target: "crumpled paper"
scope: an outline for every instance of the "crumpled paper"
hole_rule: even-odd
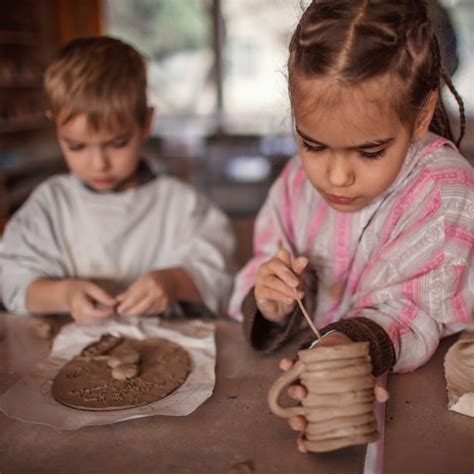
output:
[[[171,328],[163,326],[160,321],[153,318],[130,318],[125,321],[111,320],[101,325],[85,326],[74,323],[66,325],[56,337],[49,357],[41,362],[0,397],[0,409],[8,416],[28,422],[43,424],[66,430],[72,430],[91,425],[104,425],[142,417],[160,415],[182,416],[190,414],[212,395],[215,382],[216,349],[215,342],[215,324],[198,320],[185,322]],[[162,337],[181,345],[189,354],[192,361],[192,370],[184,384],[171,394],[163,399],[147,405],[129,409],[110,411],[92,411],[78,410],[62,405],[51,397],[51,388],[53,379],[62,366],[89,344],[100,339],[102,335],[107,333],[117,336],[124,336],[139,339],[154,337]]]
[[[447,381],[448,405],[449,410],[468,416],[474,417],[474,332],[466,332],[462,334],[457,342],[451,346],[446,355],[444,363],[445,371],[445,376]]]

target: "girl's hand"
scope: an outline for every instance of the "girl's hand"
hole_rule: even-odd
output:
[[[115,302],[114,298],[97,285],[88,281],[82,280],[68,280],[66,290],[66,299],[68,307],[72,317],[79,323],[88,324],[111,317],[114,313]]]
[[[126,316],[139,315],[152,315],[161,313],[167,309],[175,299],[174,294],[174,286],[172,273],[165,270],[158,270],[149,273],[139,278],[123,293],[117,296],[116,300],[119,305],[117,309],[118,314]]]
[[[291,257],[288,251],[281,249],[273,258],[260,266],[257,274],[255,288],[255,297],[258,308],[264,317],[271,321],[278,322],[283,320],[285,316],[293,310],[295,303],[294,289],[300,287],[300,276],[308,263],[307,257],[298,257],[292,262]],[[304,297],[304,291],[298,290],[299,298]]]
[[[299,415],[288,419],[288,423],[293,430],[300,432],[297,441],[298,450],[303,453],[308,452],[304,443],[304,437],[303,433],[307,425],[307,421],[303,416]],[[342,333],[335,332],[324,338],[318,345],[323,346],[330,346],[350,343],[353,341]],[[288,394],[291,398],[300,402],[307,396],[307,391],[305,387],[299,384],[293,384],[288,389]],[[384,403],[389,399],[389,395],[386,389],[379,385],[375,385],[374,390],[375,400],[380,403]],[[282,370],[287,371],[292,367],[295,361],[289,358],[285,358],[281,360],[279,365]]]

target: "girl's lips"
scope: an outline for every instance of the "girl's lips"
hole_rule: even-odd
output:
[[[328,194],[326,194],[326,196],[327,200],[335,204],[345,205],[349,205],[353,203],[356,199],[357,198],[351,198],[339,196]]]

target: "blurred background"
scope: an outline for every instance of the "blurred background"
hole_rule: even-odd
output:
[[[157,160],[163,172],[178,176],[205,192],[233,218],[253,218],[261,205],[270,185],[295,150],[286,79],[287,43],[307,0],[2,0],[0,4],[0,218],[4,220],[15,211],[36,185],[48,176],[64,169],[52,128],[45,118],[41,86],[44,67],[59,46],[77,36],[108,34],[128,41],[148,58],[149,98],[156,111],[152,137],[144,153]],[[468,125],[463,151],[472,161],[474,153],[474,0],[432,0],[437,24],[442,38],[446,66],[453,75],[454,82],[465,101]],[[457,108],[450,99],[450,110],[453,115],[453,126],[457,127]]]

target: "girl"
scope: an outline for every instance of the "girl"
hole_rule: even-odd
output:
[[[463,104],[442,66],[437,38],[432,29],[425,0],[314,0],[304,13],[290,41],[289,88],[299,152],[276,181],[256,221],[254,241],[255,255],[238,275],[231,303],[231,315],[243,319],[247,338],[256,349],[273,351],[300,329],[303,319],[295,303],[295,289],[304,300],[322,334],[332,331],[324,340],[324,344],[369,340],[374,376],[391,369],[398,372],[411,371],[425,363],[437,348],[440,339],[464,328],[473,315],[474,287],[472,252],[474,237],[474,180],[471,165],[457,152],[439,90],[445,82],[458,101],[461,114],[461,141],[464,130]]]

